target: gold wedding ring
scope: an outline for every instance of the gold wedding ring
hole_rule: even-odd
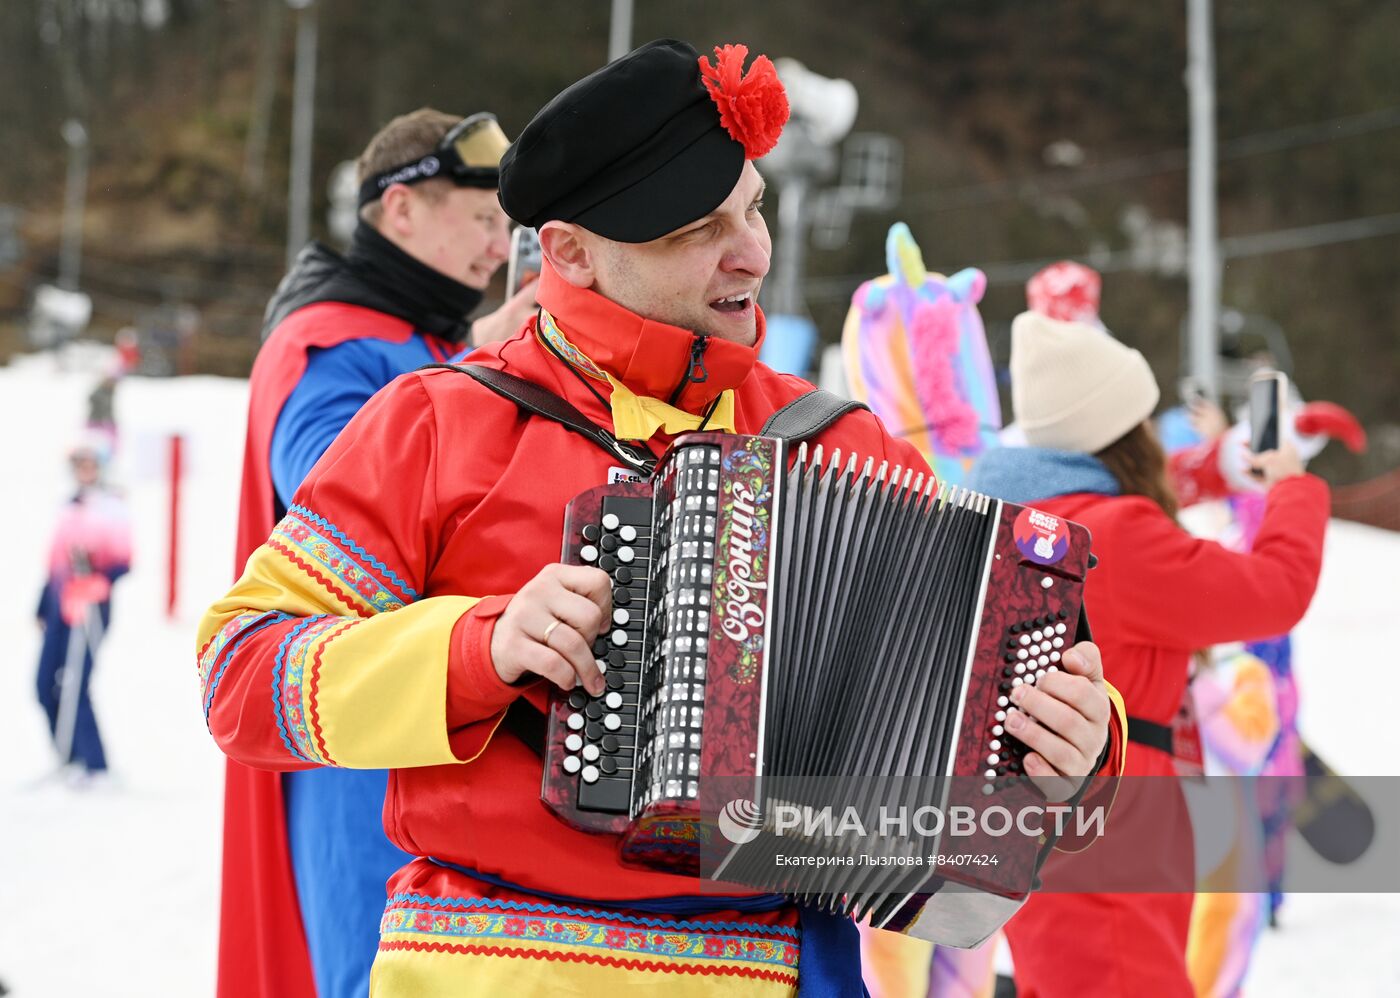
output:
[[[541,642],[547,646],[550,637],[554,629],[562,623],[560,619],[555,619],[546,628]]]

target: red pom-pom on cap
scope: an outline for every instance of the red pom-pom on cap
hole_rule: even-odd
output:
[[[790,110],[785,91],[772,62],[763,54],[755,58],[746,75],[742,69],[748,54],[747,45],[722,45],[715,49],[716,64],[712,66],[707,56],[700,56],[699,65],[703,82],[720,112],[721,123],[731,137],[744,147],[746,159],[757,159],[772,151],[789,117]]]

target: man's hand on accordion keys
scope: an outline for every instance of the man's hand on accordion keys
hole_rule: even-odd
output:
[[[1087,777],[1093,775],[1107,741],[1111,707],[1104,681],[1100,652],[1094,643],[1083,642],[1064,652],[1061,671],[1045,675],[1035,686],[1020,685],[1011,692],[1012,707],[1007,711],[1006,730],[1033,750],[1024,758],[1024,770],[1051,803],[1070,799]]]
[[[608,574],[596,568],[555,564],[547,565],[512,598],[495,625],[491,641],[491,659],[497,673],[504,682],[513,684],[528,674],[546,679],[567,691],[580,684],[594,696],[602,694],[605,682],[592,651],[593,642],[605,628],[612,614],[612,593]]]

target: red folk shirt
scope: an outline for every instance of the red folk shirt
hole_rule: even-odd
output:
[[[560,424],[528,414],[461,373],[443,370],[406,374],[369,401],[308,476],[285,519],[228,596],[212,607],[201,628],[201,668],[209,729],[230,757],[269,770],[335,764],[391,769],[384,814],[386,833],[402,850],[474,868],[530,889],[605,900],[691,893],[695,880],[621,865],[616,838],[575,831],[549,813],[539,799],[541,760],[529,747],[495,728],[519,689],[500,682],[489,656],[492,627],[509,597],[559,556],[565,506],[580,492],[607,481],[616,459]],[[692,332],[639,317],[589,290],[572,288],[546,268],[537,294],[571,344],[638,396],[669,399],[691,368]],[[711,339],[704,354],[705,381],[686,384],[675,405],[698,414],[724,390],[733,389],[736,432],[755,434],[773,412],[811,387],[757,363],[757,347]],[[570,401],[597,425],[612,428],[610,410],[536,339],[533,319],[517,336],[472,358],[534,382]],[[813,442],[928,473],[915,448],[889,436],[874,415],[861,411],[845,417]],[[541,709],[549,693],[540,681],[525,693]],[[660,455],[670,439],[661,433],[646,443]]]

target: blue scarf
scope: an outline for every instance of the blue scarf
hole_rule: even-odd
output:
[[[1119,482],[1101,461],[1089,454],[1028,447],[1008,447],[987,451],[977,460],[966,483],[969,488],[1010,502],[1024,505],[1063,495],[1086,493],[1116,496],[1122,492]]]
[[[808,907],[799,907],[800,941],[798,977],[798,998],[870,998],[861,978],[859,938],[855,923],[848,917],[828,914]],[[721,911],[760,912],[777,910],[791,903],[783,895],[728,896],[680,895],[621,902],[609,902],[539,891],[433,857],[426,857],[434,864],[457,871],[477,880],[517,892],[531,894],[556,903],[585,908],[619,908],[653,914],[695,916]]]

